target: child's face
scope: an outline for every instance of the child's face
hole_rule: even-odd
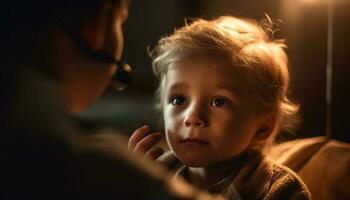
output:
[[[170,66],[166,75],[164,91],[163,110],[165,129],[167,141],[170,147],[184,164],[195,167],[212,165],[224,161],[228,160],[240,154],[248,148],[253,142],[255,133],[259,128],[261,121],[257,116],[255,110],[255,102],[250,93],[247,84],[233,68],[217,62],[216,63],[202,58],[193,58]]]

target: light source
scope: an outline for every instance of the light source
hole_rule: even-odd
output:
[[[326,78],[326,82],[327,80],[326,87],[326,135],[330,137],[331,135],[331,130],[332,108],[331,104],[332,102],[332,72],[333,52],[333,0],[328,0],[327,5],[327,57]]]

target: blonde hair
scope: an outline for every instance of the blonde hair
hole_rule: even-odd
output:
[[[246,80],[255,96],[258,100],[258,114],[266,114],[272,112],[276,113],[277,118],[271,139],[273,140],[282,127],[290,131],[295,121],[295,117],[299,107],[291,102],[287,96],[289,83],[288,60],[287,56],[284,50],[286,47],[283,40],[274,40],[262,25],[255,21],[250,19],[245,19],[229,16],[224,16],[210,21],[199,19],[177,30],[170,36],[162,38],[151,53],[153,60],[152,64],[154,73],[160,80],[160,84],[157,92],[161,108],[162,104],[163,89],[167,70],[169,65],[185,59],[192,56],[201,55],[208,55],[215,57],[223,58],[231,64]]]

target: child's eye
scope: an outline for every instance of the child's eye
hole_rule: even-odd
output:
[[[171,104],[175,106],[177,106],[182,105],[186,103],[186,100],[184,96],[176,96],[171,99]]]
[[[226,99],[222,97],[216,97],[212,100],[211,105],[217,107],[221,107],[225,105],[226,103],[227,105],[227,99]]]

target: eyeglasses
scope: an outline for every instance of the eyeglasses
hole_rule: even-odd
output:
[[[131,75],[132,73],[132,69],[129,64],[123,62],[123,61],[119,61],[115,64],[117,64],[117,70],[115,74],[112,78],[109,85],[111,88],[117,91],[122,91],[124,90],[130,85],[132,77]]]
[[[115,64],[117,68],[116,72],[111,79],[109,86],[116,91],[122,91],[126,89],[130,84],[132,80],[132,68],[126,63],[122,60],[117,60],[112,56],[103,51],[98,51],[91,49],[89,45],[83,39],[80,34],[78,29],[73,25],[66,21],[57,22],[58,27],[62,28],[63,31],[68,34],[68,35],[76,45],[81,52],[90,58],[96,61],[104,63]],[[113,0],[113,4],[115,3]]]
[[[113,77],[111,79],[109,86],[114,90],[119,92],[125,90],[130,84],[132,80],[132,71],[133,71],[129,64],[126,63],[122,60],[117,61],[115,58],[109,55],[102,51],[96,51],[92,50],[82,38],[75,32],[69,29],[64,29],[64,30],[70,37],[77,46],[81,52],[88,56],[90,58],[99,62],[115,64],[117,68],[117,70]]]

